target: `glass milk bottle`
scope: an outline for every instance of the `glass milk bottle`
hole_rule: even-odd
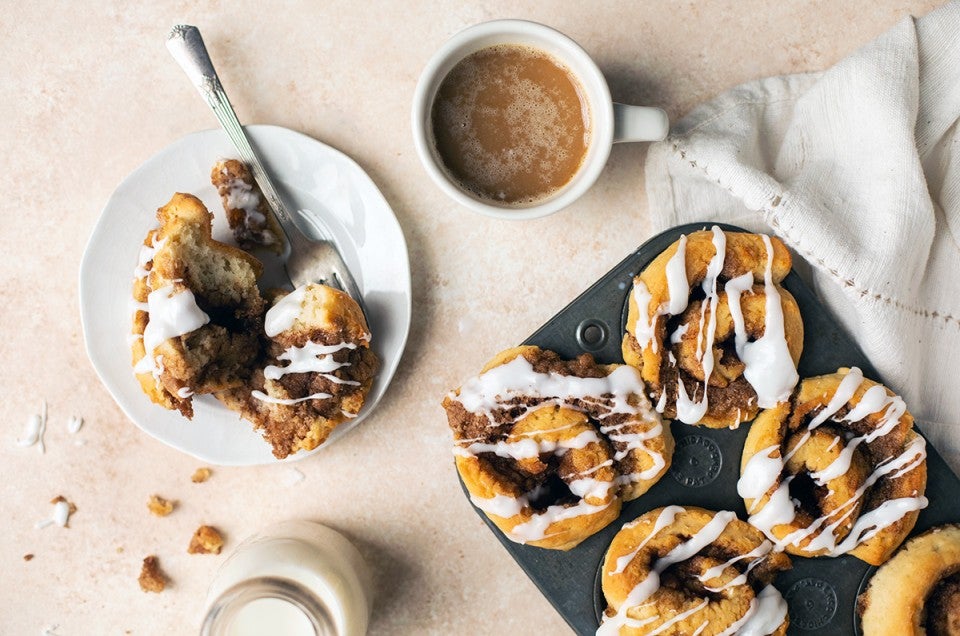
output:
[[[370,573],[359,552],[343,535],[322,525],[305,521],[289,521],[272,526],[245,540],[221,566],[208,592],[207,612],[201,631],[203,636],[258,636],[264,634],[281,634],[292,636],[361,636],[366,633],[372,604],[372,581]]]

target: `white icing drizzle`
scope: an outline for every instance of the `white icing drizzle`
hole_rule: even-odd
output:
[[[774,486],[788,460],[809,439],[811,431],[836,414],[853,397],[863,381],[862,371],[854,367],[844,377],[825,407],[811,420],[804,435],[786,457],[780,458],[779,446],[771,446],[760,451],[748,460],[738,484],[738,495],[754,501],[749,522],[762,531],[781,549],[789,545],[799,546],[807,538],[817,534],[804,549],[813,552],[823,550],[827,555],[835,556],[849,552],[887,527],[897,522],[910,512],[927,507],[927,498],[920,496],[887,500],[876,508],[860,515],[847,535],[841,540],[836,534],[838,529],[856,510],[855,505],[880,478],[895,479],[917,467],[926,457],[925,440],[918,436],[909,443],[901,454],[882,460],[855,493],[836,510],[815,520],[805,528],[800,528],[779,540],[773,533],[773,527],[792,523],[796,517],[795,503],[790,496],[789,485],[793,477],[784,478],[759,511],[760,499]],[[882,419],[871,432],[851,439],[839,456],[824,469],[811,475],[819,485],[826,485],[828,481],[842,476],[849,470],[854,449],[864,442],[868,443],[894,430],[905,411],[905,406],[900,396],[890,396],[882,386],[876,385],[864,393],[857,405],[850,410],[845,420],[858,421],[869,415],[883,411]]]
[[[585,500],[581,500],[577,504],[570,506],[553,505],[548,507],[544,512],[534,515],[527,521],[513,527],[509,534],[516,542],[525,543],[540,540],[548,537],[547,531],[552,524],[579,516],[596,514],[606,509],[612,504],[613,500],[603,504],[597,505],[590,504]]]
[[[82,417],[71,415],[68,419],[66,425],[67,429],[69,433],[74,434],[78,433],[82,426],[83,421]]]
[[[670,258],[665,267],[665,272],[668,288],[669,300],[666,312],[670,315],[679,315],[687,308],[689,297],[689,286],[686,268],[686,249],[687,239],[686,235],[682,235],[678,242],[676,253]]]
[[[605,618],[597,632],[598,636],[618,634],[621,627],[631,625],[632,620],[627,615],[628,610],[639,605],[651,597],[660,587],[660,574],[672,565],[689,559],[708,545],[716,541],[726,528],[736,517],[735,513],[728,511],[719,511],[714,517],[689,539],[678,545],[654,563],[645,579],[633,587],[613,617]]]
[[[625,444],[624,448],[616,451],[614,459],[619,462],[629,455],[631,451],[638,448],[645,447],[644,442],[648,440],[658,438],[663,432],[663,428],[662,423],[658,421],[656,424],[646,431],[634,432],[623,432],[623,429],[627,428],[633,423],[625,422],[617,425],[607,426],[601,424],[600,431],[612,442]],[[658,472],[659,468],[653,472]]]
[[[454,446],[454,453],[466,457],[474,456],[481,453],[493,453],[501,457],[517,460],[537,458],[540,454],[551,453],[561,455],[568,449],[581,449],[592,443],[596,443],[601,440],[593,430],[583,432],[572,438],[552,441],[529,439],[522,439],[514,441],[499,440],[492,443],[474,442],[465,447],[461,446]]]
[[[573,408],[572,401],[579,400],[608,403],[608,412],[603,417],[616,413],[636,415],[640,414],[649,419],[657,419],[647,401],[641,398],[639,406],[632,406],[627,399],[633,395],[643,396],[643,385],[635,368],[624,365],[603,378],[582,378],[554,373],[544,374],[535,372],[531,363],[520,355],[507,363],[496,367],[467,381],[461,388],[459,395],[450,394],[450,400],[459,401],[468,412],[486,416],[492,420],[492,412],[511,400],[522,397],[548,400],[537,407],[561,402],[569,408]]]
[[[716,328],[716,309],[719,302],[718,281],[725,260],[726,236],[716,225],[712,227],[715,254],[708,263],[705,277],[702,283],[702,288],[706,295],[701,304],[700,320],[697,341],[696,357],[702,367],[704,379],[702,386],[702,394],[700,400],[696,401],[694,396],[688,396],[682,379],[678,380],[678,394],[676,403],[677,419],[689,424],[695,424],[702,420],[709,407],[707,389],[715,362],[713,350]],[[705,333],[704,328],[707,310],[710,314]]]
[[[263,229],[266,222],[266,216],[259,211],[260,197],[252,185],[239,178],[227,180],[226,207],[235,210],[241,210],[245,213],[244,224],[247,229],[261,232],[264,242],[268,244],[274,242],[274,234],[268,230]]]
[[[606,575],[610,576],[622,573],[639,552],[646,546],[648,542],[664,528],[674,523],[677,514],[685,512],[685,509],[679,506],[672,505],[663,508],[657,518],[650,532],[634,551],[617,559],[617,567]],[[623,528],[627,529],[635,527],[639,520],[635,520],[624,524]]]
[[[757,403],[760,408],[771,408],[788,399],[799,378],[787,345],[785,336],[784,319],[780,297],[772,278],[773,249],[769,237],[761,234],[767,253],[767,260],[765,272],[765,304],[764,333],[762,337],[752,342],[747,342],[737,348],[738,356],[745,366],[744,376],[757,393]]]
[[[35,526],[38,530],[55,524],[60,527],[66,527],[70,516],[70,503],[64,500],[58,500],[53,505],[53,510],[51,518],[40,521]]]
[[[160,356],[154,356],[155,349],[167,339],[181,336],[201,327],[209,322],[209,317],[197,306],[194,294],[188,288],[177,292],[172,284],[150,292],[147,300],[149,319],[143,333],[145,354],[135,367],[135,373],[153,373],[157,379],[162,371],[162,361]]]
[[[758,452],[749,459],[743,471],[743,476],[737,481],[737,492],[743,499],[760,499],[776,482],[784,467],[784,461],[780,456],[780,449],[778,445],[773,445]]]
[[[742,313],[741,294],[752,289],[754,281],[752,272],[748,272],[742,275],[729,280],[724,286],[728,299],[728,307],[734,327],[735,337],[735,348],[739,358],[742,354],[745,346],[748,342],[748,336],[746,332],[745,320]]]
[[[487,513],[505,518],[509,518],[518,514],[529,505],[527,496],[515,497],[498,494],[491,498],[482,498],[471,495],[470,500],[476,507]]]
[[[45,446],[43,438],[45,431],[47,420],[47,403],[43,399],[41,407],[41,413],[32,415],[27,421],[24,432],[23,437],[17,440],[18,447],[28,447],[36,444],[41,453],[45,453]]]
[[[849,371],[842,379],[836,390],[826,406],[812,419],[808,425],[808,430],[813,430],[830,418],[834,416],[840,409],[850,401],[862,383],[864,379],[862,372],[858,367],[852,367]]]
[[[701,603],[688,610],[678,614],[670,619],[664,622],[657,628],[649,633],[649,636],[654,636],[662,633],[667,629],[676,623],[681,621],[698,612],[705,608],[709,603],[709,599],[704,598]]]
[[[649,307],[652,297],[644,282],[636,278],[632,293],[634,301],[638,308],[638,317],[634,329],[634,334],[641,348],[651,346],[653,352],[657,353],[658,345],[655,337],[655,326],[660,314],[656,311],[653,316],[649,316]]]
[[[782,625],[787,614],[788,608],[786,602],[775,587],[768,585],[751,601],[748,611],[736,622],[717,636],[731,636],[735,633],[739,636],[766,636],[776,631]]]
[[[264,327],[266,335],[272,338],[292,327],[301,312],[301,306],[306,290],[306,286],[301,286],[282,298],[268,310],[265,316]]]
[[[689,325],[685,323],[678,326],[676,330],[671,334],[670,339],[670,344],[679,344],[681,341],[684,334],[688,331]]]
[[[70,514],[70,507],[68,502],[62,500],[56,502],[54,505],[54,509],[52,518],[55,524],[61,527],[66,527]]]
[[[727,583],[718,588],[713,588],[705,586],[709,591],[717,592],[746,583],[748,573],[755,567],[765,560],[766,556],[773,550],[773,544],[766,540],[756,548],[747,553],[733,557],[725,563],[711,567],[698,576],[702,584],[709,580],[720,576],[726,568],[744,559],[751,559],[745,571]]]
[[[655,409],[658,413],[663,413],[665,409],[667,400],[667,393],[664,389],[661,394],[660,398],[659,398],[657,403]]]
[[[870,389],[879,389],[889,401],[883,416],[875,429],[864,435],[851,438],[839,455],[832,463],[822,470],[811,473],[811,476],[818,485],[826,485],[828,481],[839,477],[848,471],[852,461],[854,451],[863,442],[869,443],[878,438],[886,435],[896,428],[902,415],[906,412],[905,402],[898,396],[888,396],[882,386],[875,386]],[[867,415],[878,412],[879,409],[853,417],[855,409],[846,417],[851,421],[858,421]]]
[[[177,397],[181,399],[187,399],[194,395],[194,391],[189,387],[184,386],[179,388],[176,393]]]
[[[286,374],[315,372],[334,383],[359,386],[359,382],[341,379],[331,373],[336,370],[351,365],[347,362],[338,362],[333,358],[333,354],[344,349],[353,350],[357,348],[357,344],[344,342],[334,345],[321,345],[308,340],[302,347],[292,346],[279,355],[277,359],[289,361],[289,364],[283,367],[272,365],[267,366],[264,370],[264,377],[271,380],[277,380]]]
[[[765,310],[763,336],[753,342],[748,341],[740,300],[741,293],[751,289],[754,283],[752,271],[727,281],[724,286],[735,331],[735,343],[738,356],[744,364],[744,377],[758,394],[757,404],[762,408],[769,408],[787,399],[799,378],[786,341],[781,299],[772,275],[774,252],[770,238],[761,234],[767,256],[764,278]],[[726,248],[726,236],[716,225],[712,229],[715,253],[708,264],[702,288],[706,295],[701,305],[696,357],[703,370],[702,395],[697,399],[697,390],[690,396],[682,380],[678,380],[677,419],[689,424],[700,422],[708,410],[707,387],[715,365],[713,349],[716,330],[716,312],[719,301],[718,278],[723,268]],[[660,316],[681,314],[687,307],[689,291],[685,260],[686,235],[679,240],[676,252],[664,267],[670,299],[649,316],[652,297],[642,280],[635,280],[633,295],[640,314],[634,328],[636,338],[642,347],[650,346],[657,353],[656,326]],[[679,344],[689,325],[683,324],[669,336],[670,344]]]
[[[355,350],[358,345],[354,343],[344,342],[332,345],[323,345],[309,340],[302,346],[291,346],[276,358],[290,363],[284,366],[269,365],[263,369],[264,377],[269,380],[278,380],[285,375],[296,373],[317,373],[332,383],[359,386],[360,382],[341,378],[332,374],[336,370],[350,365],[350,362],[337,362],[332,355],[344,349]],[[308,285],[303,285],[283,297],[267,311],[264,321],[264,330],[267,336],[273,338],[292,327],[301,314],[303,302]],[[307,400],[331,398],[331,394],[321,392],[303,398],[293,399],[271,398],[261,391],[254,391],[250,394],[257,400],[279,404],[290,405]],[[349,418],[356,417],[356,413],[342,411],[343,415]],[[370,334],[363,334],[362,339],[369,342]]]
[[[249,216],[253,216],[255,220],[264,221],[265,217],[259,213],[258,208],[260,201],[260,197],[250,184],[241,179],[235,178],[229,180],[226,184],[227,189],[226,200],[227,206],[231,209],[237,209],[242,210]]]
[[[141,245],[138,255],[138,263],[135,269],[135,277],[139,280],[145,279],[149,275],[149,271],[146,266],[151,263],[156,253],[166,243],[166,238],[160,239],[158,234],[155,234],[149,246],[145,244]]]
[[[294,398],[288,399],[272,397],[258,390],[251,391],[251,396],[256,399],[264,402],[290,406],[302,402],[310,400],[319,400],[331,398],[331,394],[320,392],[300,398]]]

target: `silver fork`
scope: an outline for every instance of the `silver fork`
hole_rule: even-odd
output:
[[[323,220],[317,217],[315,225],[322,236],[320,240],[309,238],[297,227],[289,211],[253,149],[221,84],[198,29],[188,25],[176,25],[167,39],[167,47],[213,112],[235,147],[242,161],[248,165],[252,175],[281,226],[285,236],[284,267],[287,275],[294,287],[313,282],[320,282],[346,292],[357,301],[366,314],[361,292],[344,261],[331,233],[323,224]]]

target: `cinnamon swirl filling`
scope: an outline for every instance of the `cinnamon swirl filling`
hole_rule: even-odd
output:
[[[906,542],[900,550],[874,574],[866,590],[858,600],[857,608],[864,636],[960,636],[960,525],[946,525],[935,528]]]

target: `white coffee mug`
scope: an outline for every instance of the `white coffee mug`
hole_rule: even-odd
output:
[[[542,24],[521,20],[497,20],[479,24],[460,31],[444,44],[431,58],[421,75],[414,94],[412,117],[412,129],[416,150],[428,174],[446,194],[469,209],[489,216],[511,219],[527,219],[545,216],[570,205],[593,185],[606,163],[613,143],[632,141],[656,141],[666,138],[669,124],[666,114],[661,108],[633,106],[613,102],[604,76],[583,48],[567,36]],[[498,205],[492,201],[480,199],[462,187],[449,175],[437,150],[431,121],[433,102],[441,83],[456,64],[472,53],[487,47],[512,44],[541,49],[563,64],[577,80],[585,93],[591,115],[591,140],[580,168],[569,182],[549,197],[528,206]]]

